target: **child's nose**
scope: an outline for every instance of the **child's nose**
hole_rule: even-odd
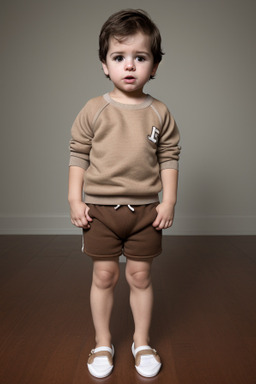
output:
[[[131,60],[130,60],[126,62],[125,67],[126,70],[133,71],[135,70],[135,65],[133,61]]]

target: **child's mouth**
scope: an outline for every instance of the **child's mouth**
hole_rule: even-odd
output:
[[[124,78],[125,82],[130,83],[134,82],[135,80],[136,79],[132,76],[127,76]]]

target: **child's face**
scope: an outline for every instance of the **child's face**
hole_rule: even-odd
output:
[[[154,64],[153,56],[151,50],[151,44],[150,37],[138,31],[136,34],[129,36],[124,40],[120,42],[111,36],[109,43],[109,48],[106,59],[106,63],[102,63],[103,69],[105,74],[108,75],[114,84],[116,90],[120,91],[125,94],[130,93],[139,95],[143,91],[143,87],[150,78],[150,76],[154,76],[157,70],[158,64]]]

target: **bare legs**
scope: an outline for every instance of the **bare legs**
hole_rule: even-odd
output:
[[[111,346],[110,320],[113,304],[114,289],[119,277],[119,265],[118,261],[98,261],[94,261],[93,278],[91,290],[91,308],[95,332],[96,347],[103,346]],[[126,278],[130,288],[130,303],[133,315],[135,327],[134,338],[135,348],[144,345],[148,345],[149,341],[149,333],[153,302],[153,293],[151,279],[151,265],[152,261],[135,261],[128,258],[126,266]]]
[[[151,321],[152,310],[153,304],[153,292],[151,280],[151,262],[143,261],[134,261],[128,258],[126,269],[126,278],[129,284],[130,288],[130,305],[132,310],[134,321],[135,329],[134,336],[134,340],[135,348],[140,347],[138,346],[148,345],[149,341],[149,332]]]
[[[118,280],[119,276],[119,263],[117,258],[117,261],[94,261],[93,278],[90,298],[93,321],[95,329],[95,334],[96,348],[101,346],[105,346],[110,347],[111,345],[110,320],[113,304],[114,289]]]

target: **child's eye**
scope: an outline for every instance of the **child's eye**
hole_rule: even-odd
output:
[[[145,57],[141,56],[138,56],[137,55],[136,60],[140,62],[144,62],[145,61]]]
[[[119,55],[114,57],[114,61],[119,62],[121,62],[123,60],[123,56]]]

